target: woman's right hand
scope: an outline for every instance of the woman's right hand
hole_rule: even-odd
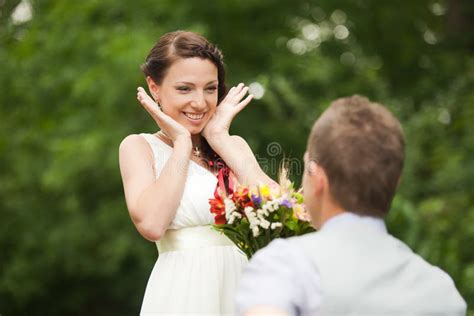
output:
[[[138,87],[137,92],[137,98],[140,103],[156,122],[160,129],[166,136],[170,138],[173,143],[180,139],[185,139],[190,140],[191,135],[189,131],[184,127],[169,116],[164,113],[158,106],[156,102],[150,97],[142,87]]]

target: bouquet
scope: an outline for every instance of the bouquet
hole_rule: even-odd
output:
[[[286,169],[281,170],[279,183],[248,186],[238,184],[230,171],[226,173],[220,172],[218,176],[218,184],[214,193],[214,198],[209,200],[210,206],[215,219],[214,229],[223,233],[250,259],[255,252],[269,244],[274,238],[284,238],[301,235],[314,231],[309,221],[309,217],[303,205],[303,197],[300,190],[295,190],[294,184],[288,179]]]

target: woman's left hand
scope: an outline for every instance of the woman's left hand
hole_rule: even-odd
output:
[[[235,87],[232,87],[224,99],[217,107],[215,113],[206,125],[202,133],[203,136],[209,141],[213,137],[224,134],[228,134],[231,123],[234,118],[245,106],[249,104],[253,97],[250,93],[244,100],[243,98],[247,93],[249,88],[242,83],[241,83]]]

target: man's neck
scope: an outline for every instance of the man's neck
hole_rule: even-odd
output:
[[[324,224],[332,218],[341,214],[345,213],[347,211],[345,211],[341,208],[333,208],[335,209],[327,210],[323,211],[321,215],[320,224],[318,228],[322,227]]]
[[[320,215],[316,224],[318,230],[319,229],[328,221],[332,218],[343,213],[345,213],[345,211],[339,204],[335,202],[331,199],[327,198],[322,204],[321,207],[321,211]]]

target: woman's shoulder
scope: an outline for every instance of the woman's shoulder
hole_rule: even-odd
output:
[[[132,159],[142,159],[146,157],[146,159],[152,161],[158,159],[162,157],[168,157],[170,154],[171,148],[158,139],[154,134],[144,133],[138,134],[132,134],[125,137],[122,141],[119,148],[119,156],[122,157],[122,156],[129,157]]]
[[[143,137],[143,134],[131,134],[127,136],[121,141],[119,148],[120,152],[125,151],[142,148],[144,148],[148,147],[147,141],[145,137]]]
[[[123,179],[133,176],[137,171],[143,168],[149,168],[153,165],[154,159],[152,150],[143,137],[137,134],[132,134],[125,137],[121,142],[119,148],[119,164]]]
[[[149,134],[130,134],[123,139],[120,144],[119,149],[119,157],[146,157],[153,158],[153,150],[151,147],[150,140],[145,136],[148,135],[154,137],[153,135]]]

